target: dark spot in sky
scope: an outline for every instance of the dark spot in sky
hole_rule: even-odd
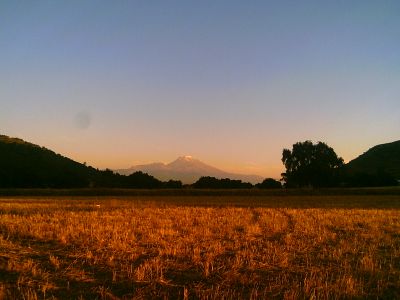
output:
[[[90,126],[91,122],[91,117],[89,113],[85,111],[83,111],[78,113],[77,113],[74,119],[75,126],[79,129],[83,129],[82,130],[86,129]]]

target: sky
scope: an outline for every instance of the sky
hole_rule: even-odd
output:
[[[283,148],[291,148],[295,142],[308,140],[325,142],[348,162],[375,145],[400,140],[400,1],[234,1],[132,1],[72,1],[27,1],[1,0],[0,5],[0,134],[17,137],[48,148],[63,155],[98,168],[127,168],[133,165],[152,162],[171,162],[179,156],[190,155],[226,171],[278,178],[283,170],[281,159]]]

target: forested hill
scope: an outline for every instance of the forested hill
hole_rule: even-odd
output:
[[[43,147],[27,142],[17,138],[11,138],[4,135],[0,135],[0,188],[66,188],[101,187],[145,188],[160,188],[169,185],[139,171],[129,176],[124,176],[116,174],[109,170],[101,171],[72,160]],[[176,181],[169,184],[176,184]]]
[[[361,173],[374,174],[385,173],[390,175],[397,179],[400,179],[400,141],[393,142],[375,146],[370,149],[355,159],[349,162],[346,166],[347,170],[352,173]]]
[[[95,175],[96,170],[55,153],[48,149],[24,141],[20,139],[7,137],[8,136],[0,135],[0,187],[87,187],[90,183],[90,178]]]

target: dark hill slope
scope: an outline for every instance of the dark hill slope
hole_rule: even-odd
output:
[[[11,138],[0,134],[0,187],[45,187],[54,188],[61,187],[65,188],[72,187],[88,187],[91,179],[95,177],[97,171],[94,169],[81,164],[45,148],[29,143],[17,138]]]
[[[357,173],[376,174],[380,174],[385,173],[390,175],[397,179],[400,179],[400,141],[395,141],[395,142],[378,145],[373,147],[355,159],[351,161],[346,165],[346,169],[353,174]]]
[[[11,138],[4,135],[0,135],[0,188],[67,188],[100,187],[137,188],[160,188],[167,184],[163,183],[151,176],[141,172],[137,172],[129,176],[124,176],[114,173],[110,170],[101,171],[72,160],[43,147],[29,143],[17,138]]]

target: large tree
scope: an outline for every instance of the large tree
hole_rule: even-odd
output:
[[[343,166],[343,159],[337,156],[334,150],[326,144],[322,142],[315,144],[309,141],[294,143],[292,150],[284,149],[282,155],[282,161],[286,168],[286,172],[282,173],[282,177],[287,187],[303,187],[307,186],[318,187],[327,187],[336,185],[337,183],[338,170]]]

